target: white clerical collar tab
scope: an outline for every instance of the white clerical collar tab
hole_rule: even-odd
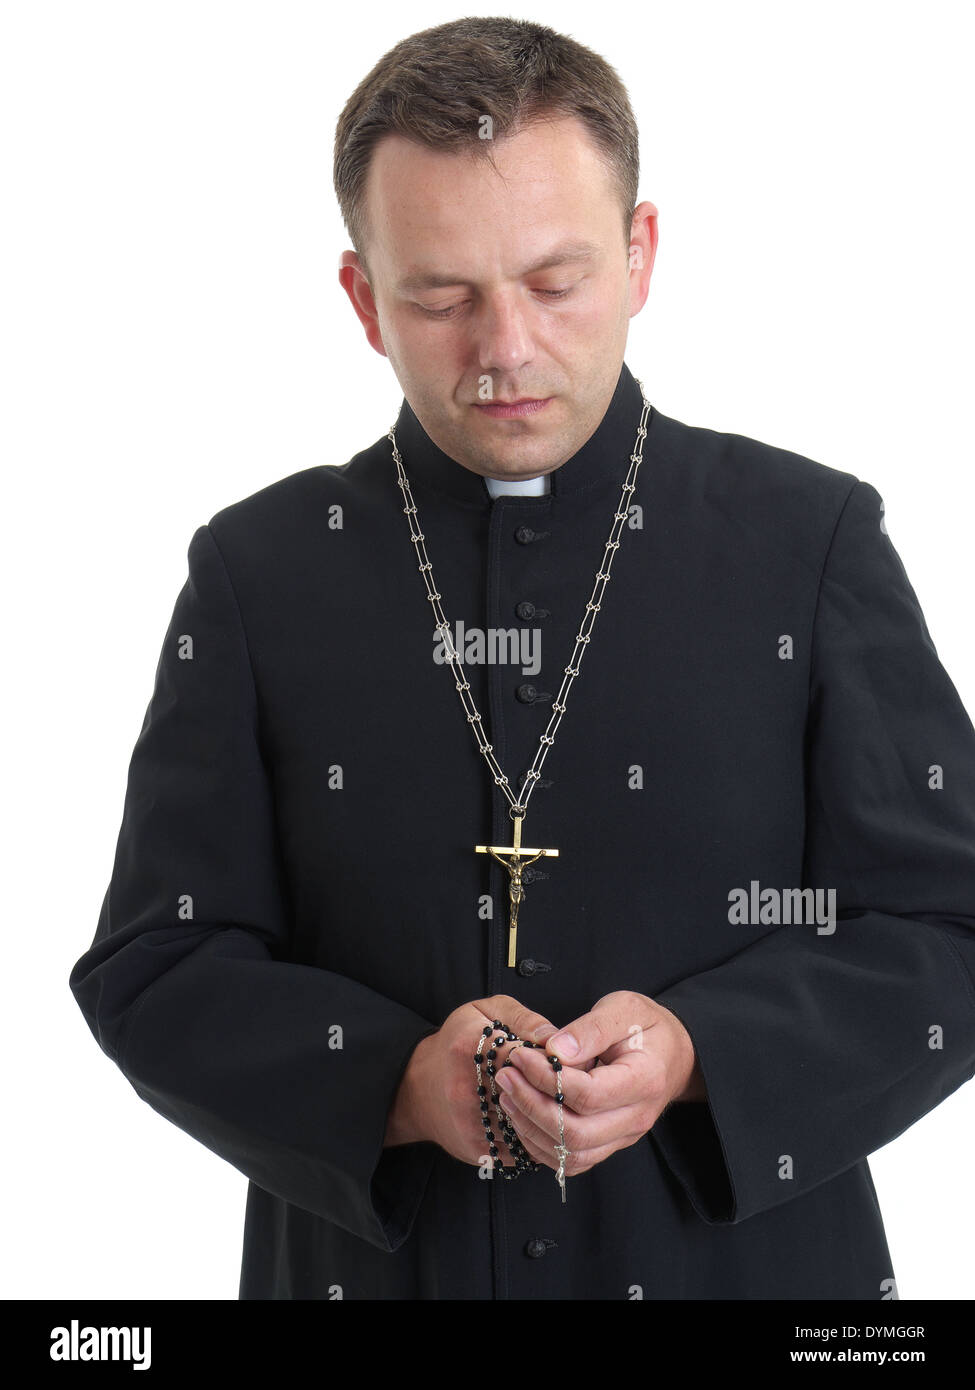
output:
[[[523,496],[540,495],[548,493],[550,488],[548,475],[542,475],[534,478],[519,480],[501,480],[485,477],[484,481],[492,497],[500,495],[519,495]]]

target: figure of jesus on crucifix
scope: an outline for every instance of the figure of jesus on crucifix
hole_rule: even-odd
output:
[[[558,857],[559,851],[555,849],[521,848],[521,831],[523,816],[515,816],[514,821],[514,845],[506,846],[475,845],[477,853],[490,853],[509,873],[509,933],[507,966],[514,967],[516,963],[516,943],[519,907],[524,897],[523,882],[523,870],[542,856]]]

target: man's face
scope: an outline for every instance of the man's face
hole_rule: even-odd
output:
[[[353,251],[343,254],[340,277],[375,349],[388,357],[406,397],[427,433],[445,453],[477,474],[511,480],[552,472],[574,454],[595,431],[612,397],[622,364],[629,321],[646,300],[656,243],[656,208],[645,202],[636,210],[630,242],[623,239],[619,195],[584,126],[573,117],[543,120],[492,146],[493,162],[462,153],[439,153],[394,134],[384,137],[373,151],[366,188],[370,286]]]

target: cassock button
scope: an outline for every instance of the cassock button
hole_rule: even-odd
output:
[[[547,972],[551,970],[551,966],[546,963],[529,958],[525,958],[519,962],[516,968],[518,973],[524,977],[530,977],[539,972]]]
[[[528,1240],[524,1247],[524,1254],[529,1258],[536,1259],[544,1257],[548,1249],[556,1245],[554,1240],[536,1237]]]
[[[515,538],[518,543],[525,545],[532,543],[537,538],[537,534],[531,527],[521,526],[515,530]]]
[[[516,697],[520,702],[528,704],[533,704],[538,696],[537,688],[528,682],[519,686],[516,690]]]
[[[520,619],[528,621],[532,619],[536,613],[536,607],[531,601],[522,601],[517,604],[515,608],[515,613]]]

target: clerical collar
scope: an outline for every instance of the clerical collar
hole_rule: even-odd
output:
[[[627,471],[643,406],[640,387],[624,361],[613,396],[600,424],[582,447],[560,467],[547,475],[552,498],[582,495],[597,488],[618,488]],[[407,476],[419,485],[429,487],[469,506],[488,507],[493,501],[487,480],[451,458],[435,444],[423,428],[405,397],[394,427]]]
[[[492,497],[504,494],[521,496],[544,495],[550,491],[550,475],[542,475],[534,478],[521,480],[502,480],[491,478],[485,478],[485,483]]]

